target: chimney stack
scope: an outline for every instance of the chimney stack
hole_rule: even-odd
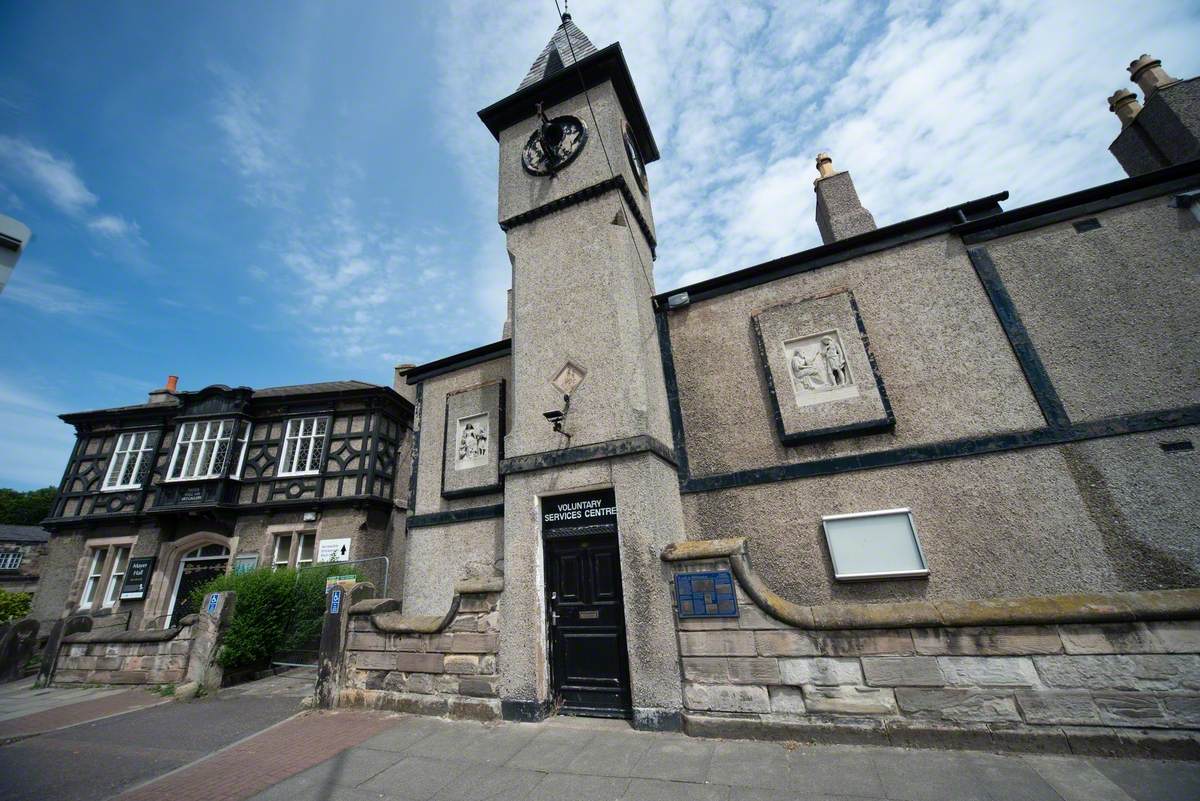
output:
[[[1161,65],[1161,60],[1153,58],[1147,54],[1142,54],[1139,58],[1130,63],[1128,70],[1133,81],[1139,85],[1147,101],[1156,90],[1178,81],[1165,72]]]
[[[166,403],[170,402],[177,392],[178,380],[178,376],[174,375],[168,375],[165,387],[153,390],[149,394],[148,402],[152,404]]]
[[[1119,89],[1108,99],[1109,109],[1117,115],[1122,125],[1122,130],[1133,122],[1143,107],[1138,103],[1136,94],[1124,89]]]
[[[408,400],[416,406],[416,387],[412,385],[407,384],[406,377],[406,373],[417,365],[409,363],[398,364],[394,369],[394,380],[393,387],[397,393]]]
[[[814,182],[814,190],[817,196],[816,205],[816,219],[823,243],[827,244],[877,229],[872,215],[860,202],[849,172],[835,172],[829,153],[820,153],[815,160],[819,176]]]
[[[1163,70],[1160,60],[1145,53],[1128,65],[1129,76],[1142,89],[1142,104],[1138,103],[1135,94],[1126,90],[1119,90],[1108,98],[1110,110],[1116,113],[1121,123],[1121,131],[1108,148],[1130,177],[1142,175],[1200,158],[1200,78],[1176,79]]]

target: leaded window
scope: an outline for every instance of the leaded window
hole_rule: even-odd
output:
[[[104,481],[103,490],[137,489],[143,485],[153,463],[153,432],[144,431],[140,432],[127,432],[119,435]]]
[[[180,426],[168,474],[168,479],[200,479],[218,477],[223,473],[228,461],[235,424],[234,420],[211,420],[182,423]]]
[[[22,561],[22,551],[8,551],[0,553],[0,571],[13,571],[18,569]]]
[[[312,474],[320,472],[323,453],[325,435],[329,418],[322,417],[292,418],[287,424],[284,441],[283,455],[280,464],[279,476]]]

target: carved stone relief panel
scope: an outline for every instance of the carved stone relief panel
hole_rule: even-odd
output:
[[[490,414],[485,413],[459,418],[456,425],[454,459],[454,469],[458,471],[471,469],[487,465],[488,460],[490,433]]]
[[[499,469],[504,431],[504,381],[494,381],[447,394],[446,399],[442,476],[442,496],[448,498],[461,497],[498,491],[501,487]]]
[[[858,435],[890,429],[895,423],[882,380],[870,354],[867,334],[851,292],[842,293],[776,306],[754,313],[752,320],[778,435],[784,444],[791,445],[829,437]]]

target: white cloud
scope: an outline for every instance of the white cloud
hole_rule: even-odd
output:
[[[24,305],[46,314],[77,316],[91,316],[107,314],[111,309],[109,302],[84,292],[61,280],[55,272],[37,261],[25,258],[15,271],[0,297],[0,302],[6,300]]]
[[[81,222],[92,232],[119,246],[119,253],[125,260],[140,264],[144,261],[139,249],[146,244],[141,236],[139,225],[119,215],[106,212],[98,212],[99,198],[87,187],[69,158],[56,155],[25,140],[9,136],[0,136],[0,168],[43,197],[60,212],[74,220]]]
[[[861,197],[881,226],[1000,190],[1011,190],[1009,208],[1124,177],[1106,148],[1119,129],[1104,100],[1117,86],[1131,87],[1124,66],[1141,52],[1153,52],[1178,77],[1200,72],[1194,41],[1200,41],[1200,18],[1193,3],[1126,0],[1100,3],[1003,0],[944,2],[727,2],[723,0],[650,0],[613,4],[576,0],[572,17],[599,48],[619,39],[663,156],[650,170],[660,248],[655,272],[660,291],[820,244],[814,216],[813,158],[820,150],[832,150],[837,168],[851,170]],[[462,0],[450,3],[442,17],[439,105],[469,191],[479,199],[478,219],[494,221],[495,143],[464,109],[475,110],[511,93],[556,26],[552,6],[541,0],[495,4]],[[496,271],[503,262],[502,238],[482,227],[479,264]]]
[[[0,136],[0,157],[9,169],[32,185],[62,212],[74,217],[80,216],[96,205],[98,199],[84,184],[77,174],[73,163],[68,159],[56,156],[26,141],[9,136]]]
[[[291,132],[275,122],[283,115],[265,92],[288,93],[275,86],[254,87],[249,80],[224,67],[213,67],[222,87],[213,122],[222,137],[228,162],[240,178],[244,201],[258,209],[265,224],[247,275],[274,288],[268,301],[279,322],[260,320],[253,324],[262,330],[279,328],[305,336],[314,350],[354,375],[379,378],[400,342],[426,350],[427,359],[461,346],[470,347],[482,336],[474,286],[461,270],[454,269],[445,232],[416,226],[390,213],[384,204],[358,201],[358,190],[369,174],[343,154],[329,153],[327,163],[290,157],[301,150],[303,132]],[[238,303],[253,303],[250,296],[239,296]]]
[[[0,374],[0,486],[27,488],[55,485],[60,479],[74,443],[72,428],[56,418],[64,409],[57,400],[31,391],[25,381],[17,380],[10,375]]]

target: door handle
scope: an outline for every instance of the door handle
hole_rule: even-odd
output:
[[[556,626],[558,619],[558,614],[556,610],[551,610],[552,626]]]

